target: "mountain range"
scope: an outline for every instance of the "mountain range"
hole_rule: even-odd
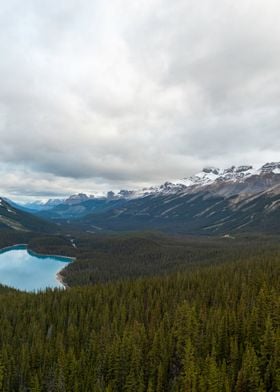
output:
[[[122,190],[117,193],[110,192],[102,196],[88,196],[82,193],[77,194],[65,199],[52,199],[45,203],[39,202],[18,206],[13,204],[13,208],[28,211],[40,221],[50,221],[66,227],[75,226],[81,230],[93,232],[103,230],[109,231],[154,229],[177,233],[210,235],[211,234],[226,235],[230,233],[253,231],[275,233],[280,231],[280,161],[266,164],[258,168],[247,165],[221,169],[213,167],[207,167],[194,176],[175,181],[168,181],[161,185],[134,191],[128,190]]]

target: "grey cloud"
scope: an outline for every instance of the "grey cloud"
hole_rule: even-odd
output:
[[[275,0],[246,0],[237,2],[216,0],[200,3],[193,1],[142,0],[138,2],[119,0],[112,2],[97,0],[80,2],[76,0],[42,3],[31,0],[24,2],[13,0],[2,5],[0,16],[0,49],[2,54],[0,64],[0,167],[4,173],[0,193],[31,195],[61,194],[84,190],[90,191],[123,187],[138,187],[188,175],[208,164],[223,165],[247,162],[252,164],[268,160],[279,160],[280,140],[280,99],[279,84],[280,50],[279,3]],[[25,171],[26,187],[19,179]]]

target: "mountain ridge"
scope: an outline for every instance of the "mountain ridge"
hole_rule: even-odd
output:
[[[221,186],[223,184],[232,184],[243,183],[250,179],[257,179],[261,177],[265,177],[269,180],[269,176],[280,175],[280,162],[273,162],[262,165],[259,169],[255,168],[251,165],[233,166],[225,169],[221,169],[216,167],[206,167],[202,169],[202,171],[192,176],[178,180],[168,181],[158,186],[153,186],[135,190],[128,190],[122,189],[116,193],[112,191],[102,194],[94,194],[88,195],[81,192],[62,199],[50,199],[45,202],[38,200],[34,202],[22,204],[18,208],[33,209],[37,211],[50,209],[61,204],[73,205],[90,200],[97,199],[102,200],[106,199],[110,200],[122,198],[125,199],[130,199],[140,197],[144,197],[150,194],[161,192],[176,192],[181,190],[190,191],[197,190],[202,187],[213,185]]]
[[[44,209],[36,213],[38,217],[55,221],[60,224],[70,224],[84,231],[94,232],[99,231],[161,230],[170,232],[205,235],[211,234],[224,235],[228,233],[241,231],[280,232],[280,163],[275,162],[266,164],[257,169],[250,166],[233,166],[227,169],[205,168],[198,175],[182,180],[171,182],[166,182],[158,187],[145,188],[139,191],[130,191],[122,190],[118,193],[108,192],[106,196],[99,197],[91,196],[81,193],[69,197],[61,203],[54,203],[53,208]]]

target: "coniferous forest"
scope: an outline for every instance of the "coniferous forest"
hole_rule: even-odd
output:
[[[0,0],[0,379],[0,392],[280,392],[280,49],[280,0],[48,0]]]
[[[156,239],[143,253],[136,247],[145,237],[135,239],[135,260],[132,249],[133,237],[122,239],[107,239],[108,244],[114,249],[115,259],[121,266],[119,276],[115,275],[112,268],[112,279],[99,268],[99,281],[91,282],[81,278],[97,269],[93,261],[89,261],[89,250],[82,246],[83,240],[90,248],[90,242],[80,239],[79,245],[83,249],[67,275],[67,268],[64,273],[64,280],[68,278],[71,288],[37,293],[25,293],[1,286],[0,297],[0,391],[56,392],[147,391],[151,392],[176,391],[219,392],[280,391],[280,278],[279,247],[275,237],[272,241],[258,240],[248,251],[248,239],[240,241],[235,247],[233,241],[227,241],[225,246],[216,241],[197,242],[195,247],[195,240],[175,239]],[[44,242],[53,247],[60,246],[63,239],[29,239],[36,248],[42,248]],[[103,238],[95,238],[97,266],[101,266]],[[149,268],[157,258],[160,253],[159,274]],[[127,259],[126,264],[116,251],[116,246],[120,248]],[[77,269],[80,281],[75,281],[72,276]],[[173,256],[177,267],[168,268]],[[189,262],[183,266],[184,254],[189,256]],[[115,260],[108,257],[104,259],[105,265]],[[209,256],[208,264],[205,256],[207,248]]]

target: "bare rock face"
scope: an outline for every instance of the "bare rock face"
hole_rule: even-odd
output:
[[[200,191],[227,197],[235,195],[252,194],[261,192],[280,183],[280,162],[273,162],[265,164],[259,168],[255,168],[251,165],[232,166],[226,169],[222,169],[215,167],[206,167],[199,173],[190,177],[175,181],[167,181],[161,185],[137,190],[129,190],[123,189],[117,192],[110,191],[102,195],[88,195],[81,193],[73,195],[66,199],[50,199],[47,203],[41,202],[35,204],[24,206],[30,209],[34,209],[40,211],[48,210],[58,206],[58,208],[62,205],[74,206],[87,201],[98,200],[105,200],[109,201],[120,200],[129,200],[142,198],[151,195],[155,197],[158,195],[189,194],[200,192]]]
[[[274,162],[270,163],[267,163],[261,167],[261,172],[264,173],[276,173],[280,174],[280,162]]]
[[[275,162],[271,163],[267,163],[258,169],[250,165],[232,166],[226,169],[220,169],[211,167],[205,168],[198,174],[189,178],[185,178],[176,182],[177,185],[184,185],[183,191],[187,193],[192,192],[196,192],[206,190],[211,193],[219,195],[228,196],[244,194],[254,194],[275,186],[280,183],[280,162]],[[168,186],[171,192],[172,187]],[[173,186],[173,190],[177,190]]]
[[[82,193],[79,193],[71,196],[67,199],[65,201],[66,204],[75,205],[73,204],[78,204],[89,199],[89,195],[88,197],[87,195]]]
[[[207,168],[203,168],[202,172],[203,170],[203,172],[208,174],[212,173],[216,175],[218,175],[220,171],[220,169],[213,167],[205,167]]]
[[[49,219],[75,219],[75,224],[79,218],[83,226],[90,230],[94,227],[100,230],[133,230],[152,229],[193,234],[224,234],[232,232],[249,231],[280,233],[280,162],[265,163],[261,168],[255,168],[251,165],[231,166],[225,169],[213,167],[207,167],[195,175],[178,181],[167,181],[161,185],[137,190],[128,190],[124,189],[118,192],[109,192],[100,196],[88,196],[82,193],[71,196],[60,204],[51,209],[40,212],[38,216]],[[6,222],[11,216],[5,216],[2,223]]]

